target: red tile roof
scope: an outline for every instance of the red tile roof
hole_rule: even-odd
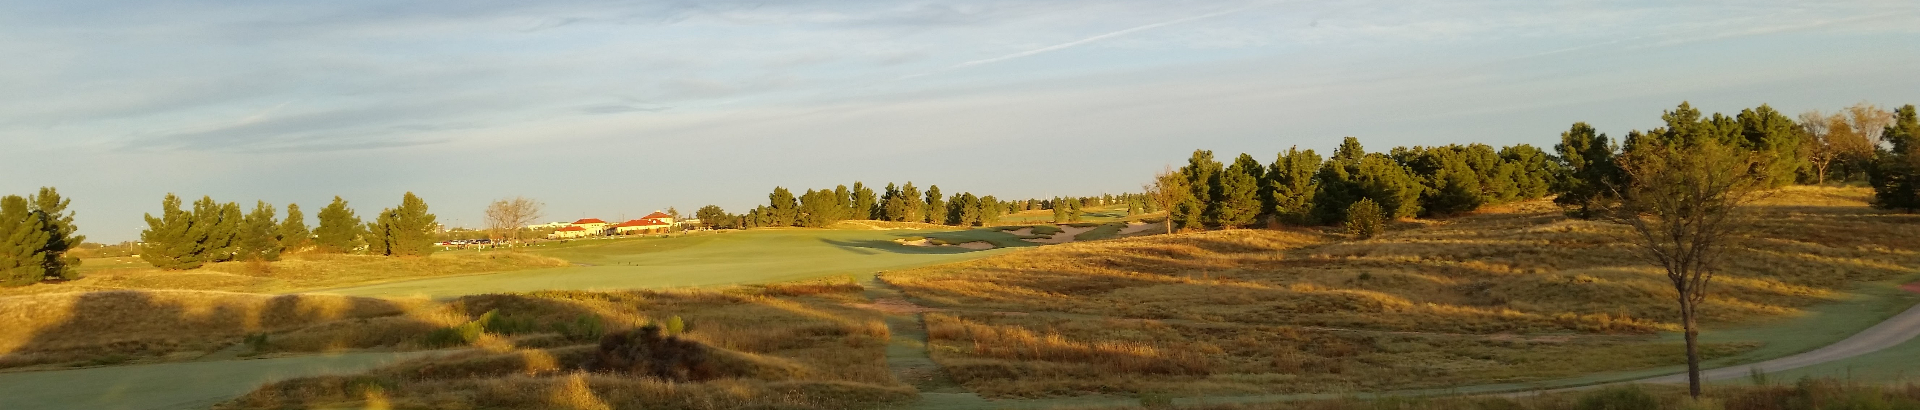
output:
[[[585,231],[586,229],[580,227],[574,226],[570,226],[557,229],[556,232]]]
[[[585,224],[599,223],[603,224],[606,223],[605,221],[593,218],[586,218],[581,220],[576,221],[572,223],[576,225]]]
[[[652,213],[641,218],[642,219],[669,219],[673,218],[672,216],[658,211]]]
[[[615,226],[618,227],[654,226],[664,226],[669,224],[661,220],[648,218],[630,220]]]

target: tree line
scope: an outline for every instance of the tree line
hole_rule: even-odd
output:
[[[1630,185],[1630,175],[1621,168],[1621,159],[1637,151],[1710,140],[1753,155],[1770,188],[1796,183],[1863,182],[1875,187],[1875,207],[1913,211],[1919,207],[1920,147],[1913,136],[1920,133],[1912,104],[1889,112],[1862,103],[1836,114],[1806,113],[1799,122],[1763,104],[1731,116],[1717,113],[1706,115],[1685,102],[1661,115],[1666,127],[1630,132],[1618,144],[1585,122],[1574,123],[1550,152],[1525,144],[1496,148],[1484,144],[1396,147],[1384,153],[1366,151],[1357,138],[1349,137],[1326,159],[1312,150],[1289,149],[1264,166],[1249,154],[1241,154],[1228,165],[1215,159],[1211,151],[1195,150],[1184,167],[1164,171],[1146,186],[1151,202],[1169,210],[1170,229],[1247,227],[1263,222],[1302,225],[1352,223],[1351,209],[1378,209],[1379,215],[1359,215],[1359,221],[1461,214],[1485,206],[1552,196],[1574,216],[1592,217],[1598,204],[1616,198],[1618,189]]]
[[[147,227],[141,234],[141,258],[156,267],[167,269],[193,269],[208,263],[235,261],[276,261],[285,252],[358,253],[385,256],[426,256],[434,251],[436,223],[425,201],[408,191],[398,207],[383,209],[371,222],[363,221],[344,199],[337,196],[317,213],[318,225],[311,229],[307,227],[304,215],[297,204],[288,204],[284,220],[277,219],[275,206],[259,200],[251,211],[243,213],[240,206],[234,202],[220,203],[205,195],[186,209],[178,196],[169,193],[163,201],[161,215],[146,214]]]
[[[962,226],[996,225],[1002,216],[1017,211],[1011,203],[1002,201],[993,196],[979,196],[969,192],[956,193],[949,196],[943,193],[937,185],[929,187],[924,193],[910,182],[900,185],[890,183],[879,192],[862,182],[855,182],[851,187],[840,185],[830,189],[810,189],[797,196],[786,187],[775,187],[768,197],[768,203],[741,214],[729,214],[717,205],[708,205],[696,210],[694,216],[710,226],[720,228],[791,227],[825,227],[844,220],[870,220],[923,223]]]
[[[17,286],[52,280],[66,280],[76,278],[81,261],[69,253],[82,245],[85,237],[77,234],[73,211],[66,211],[71,200],[61,197],[54,187],[41,187],[37,193],[29,196],[9,195],[0,198],[0,286]]]

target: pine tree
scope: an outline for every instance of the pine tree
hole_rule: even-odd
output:
[[[1334,154],[1332,160],[1325,163],[1316,177],[1321,182],[1315,195],[1315,216],[1318,220],[1334,222],[1347,220],[1346,212],[1351,205],[1361,199],[1371,199],[1380,205],[1386,218],[1410,217],[1420,213],[1419,198],[1425,188],[1411,170],[1388,156],[1375,153],[1367,153],[1355,138],[1349,137]]]
[[[1393,156],[1418,176],[1426,188],[1420,198],[1421,207],[1426,215],[1451,215],[1471,211],[1490,201],[1483,195],[1480,175],[1467,162],[1466,148],[1458,146],[1432,147],[1395,148]]]
[[[876,207],[877,203],[875,192],[871,187],[865,186],[863,182],[856,181],[853,187],[853,208],[848,215],[848,219],[878,219]]]
[[[1280,154],[1267,173],[1268,185],[1271,192],[1266,196],[1272,201],[1268,206],[1268,211],[1277,216],[1282,222],[1298,225],[1312,225],[1316,223],[1313,210],[1319,183],[1315,175],[1322,166],[1322,158],[1312,150],[1301,151],[1291,147],[1288,151]]]
[[[1913,105],[1907,105],[1895,110],[1895,121],[1886,128],[1881,137],[1891,144],[1891,149],[1879,151],[1873,167],[1869,168],[1869,182],[1875,193],[1873,204],[1877,208],[1901,210],[1908,212],[1920,211],[1920,116]]]
[[[273,206],[263,201],[259,201],[254,209],[243,217],[238,250],[240,260],[252,260],[277,261],[283,249],[282,240],[279,230],[279,223],[275,220],[276,212]]]
[[[1519,200],[1539,198],[1548,195],[1559,180],[1562,172],[1556,161],[1542,150],[1527,144],[1521,144],[1502,148],[1498,153],[1505,163],[1513,168],[1514,189]]]
[[[1807,157],[1801,150],[1806,144],[1804,130],[1790,118],[1763,104],[1758,107],[1744,110],[1735,117],[1739,125],[1742,146],[1766,157],[1769,168],[1765,172],[1770,177],[1769,186],[1776,188],[1792,184],[1804,168],[1808,167]]]
[[[50,254],[45,249],[52,237],[46,226],[46,219],[31,210],[28,199],[15,195],[10,195],[0,199],[0,286],[21,286],[41,281],[48,276],[46,264]]]
[[[286,217],[278,228],[281,241],[280,247],[284,251],[297,252],[312,244],[312,233],[306,225],[304,215],[297,204],[291,203],[287,205]]]
[[[911,222],[922,222],[924,219],[926,205],[919,189],[909,181],[902,186],[901,197],[905,206],[904,211],[904,218],[898,221]]]
[[[844,205],[847,199],[839,194],[842,190],[809,190],[801,196],[797,218],[799,226],[819,228],[828,226],[843,219],[842,215],[850,209]]]
[[[968,191],[959,194],[955,194],[949,202],[950,214],[949,221],[951,225],[966,227],[977,225],[981,220],[979,199]]]
[[[37,194],[28,198],[32,208],[31,212],[36,214],[41,218],[49,240],[43,249],[46,259],[43,263],[47,279],[77,279],[77,269],[82,261],[69,253],[84,242],[85,236],[77,234],[77,227],[74,222],[74,213],[66,211],[71,201],[60,196],[54,187],[42,187]]]
[[[436,250],[434,234],[438,227],[436,216],[429,212],[429,205],[410,191],[403,195],[402,203],[390,212],[391,224],[388,233],[388,253],[393,256],[427,257]],[[677,209],[674,213],[677,217]]]
[[[367,223],[364,229],[363,241],[367,247],[367,255],[392,256],[396,247],[395,236],[397,226],[394,209],[384,209],[377,214],[375,220]]]
[[[993,196],[989,195],[978,198],[982,209],[979,212],[981,216],[980,221],[983,226],[994,226],[999,224],[1002,216],[1006,214],[1006,204]]]
[[[205,236],[202,254],[206,262],[223,262],[235,260],[238,249],[238,241],[243,214],[236,203],[219,203],[204,195],[201,200],[195,202],[194,209],[195,229],[204,228]]]
[[[1051,205],[1049,209],[1052,211],[1053,219],[1051,220],[1055,223],[1065,223],[1069,222],[1069,218],[1067,214],[1068,210],[1067,206],[1064,200],[1060,197],[1056,197],[1051,200]]]
[[[769,197],[769,225],[782,227],[793,226],[798,222],[799,212],[799,205],[792,192],[783,187],[776,187]]]
[[[1570,130],[1561,134],[1561,143],[1554,146],[1558,157],[1563,162],[1566,178],[1560,179],[1554,191],[1559,195],[1554,202],[1567,208],[1569,214],[1579,217],[1590,217],[1595,215],[1596,203],[1612,196],[1613,187],[1625,186],[1625,175],[1616,163],[1617,149],[1606,136],[1585,123],[1574,123]]]
[[[937,185],[931,185],[927,191],[925,204],[926,208],[925,214],[926,218],[923,222],[938,224],[944,223],[948,213],[948,206]]]
[[[1223,168],[1222,164],[1214,160],[1212,152],[1205,150],[1195,150],[1186,166],[1180,168],[1180,174],[1186,177],[1191,194],[1183,201],[1174,207],[1170,216],[1176,229],[1198,228],[1206,225],[1210,209],[1215,203],[1215,196],[1220,190],[1219,176]]]
[[[204,255],[207,235],[205,227],[195,227],[197,220],[192,212],[182,209],[182,200],[170,192],[163,201],[163,210],[161,216],[156,217],[151,214],[144,216],[149,227],[141,233],[141,258],[157,268],[180,270],[197,268],[206,262]]]
[[[366,229],[361,220],[342,198],[336,196],[331,203],[321,209],[317,215],[318,224],[314,232],[314,243],[318,251],[331,253],[341,253],[352,252],[364,244],[361,237]]]
[[[838,185],[833,192],[834,203],[841,209],[834,214],[839,215],[851,215],[851,212],[854,207],[854,200],[852,191],[846,185]],[[843,217],[837,219],[847,219]]]
[[[1345,225],[1350,232],[1360,239],[1370,239],[1384,230],[1386,216],[1381,205],[1370,199],[1363,198],[1349,206],[1345,213],[1347,218]]]
[[[1253,223],[1262,212],[1259,191],[1260,180],[1264,178],[1264,168],[1249,155],[1243,153],[1219,176],[1220,188],[1214,204],[1208,207],[1214,213],[1210,219],[1217,225],[1225,227],[1243,227]]]
[[[1083,203],[1080,199],[1074,198],[1067,198],[1066,201],[1067,208],[1065,213],[1067,221],[1076,223],[1082,221],[1083,216],[1083,212],[1081,208]]]

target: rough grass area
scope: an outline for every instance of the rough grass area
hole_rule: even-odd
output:
[[[353,375],[299,378],[273,383],[218,407],[226,409],[313,407],[637,409],[858,409],[911,401],[918,396],[911,387],[895,381],[884,360],[889,331],[876,313],[844,306],[865,301],[858,286],[843,282],[821,282],[756,286],[717,291],[542,292],[464,297],[449,303],[452,308],[468,312],[490,312],[472,317],[486,322],[472,352],[412,360]],[[653,375],[606,371],[604,353],[612,335],[650,326],[692,344],[709,370],[681,374],[704,374],[679,380]]]
[[[433,327],[429,318],[410,316],[427,303],[423,301],[400,301],[325,295],[268,295],[195,291],[111,291],[103,292],[32,295],[0,298],[0,367],[61,364],[68,365],[102,365],[161,359],[190,359],[240,345],[252,335],[310,332],[328,328],[332,334],[387,334],[399,327],[412,327],[422,331]],[[316,351],[328,348],[323,345],[287,345],[287,351]]]
[[[1182,397],[1177,393],[1147,394],[1140,397],[1141,407],[1168,409],[1209,410],[1484,410],[1493,409],[1516,410],[1769,410],[1876,409],[1899,410],[1920,408],[1920,384],[1906,383],[1889,385],[1848,383],[1840,379],[1805,379],[1781,384],[1730,386],[1709,386],[1698,401],[1687,396],[1684,386],[1621,386],[1520,397],[1482,396],[1452,397],[1363,397],[1259,403],[1212,403],[1204,397]],[[1085,410],[1106,409],[1136,409],[1140,407],[1080,407]]]
[[[179,271],[156,269],[145,264],[113,259],[83,261],[83,279],[63,283],[46,283],[14,288],[0,288],[0,296],[9,295],[131,289],[168,289],[274,293],[368,284],[410,279],[569,266],[565,260],[518,252],[455,252],[438,253],[426,258],[403,258],[357,255],[306,253],[286,255],[282,260],[265,264],[240,262],[214,263],[198,269]],[[88,269],[93,264],[116,266],[111,268]]]
[[[1676,342],[1653,335],[1679,328],[1665,275],[1634,258],[1623,227],[1566,218],[1549,205],[1537,201],[1446,220],[1402,222],[1385,234],[1363,242],[1316,231],[1233,230],[1079,243],[1037,248],[966,262],[888,273],[882,277],[932,308],[974,313],[927,321],[967,331],[932,332],[933,354],[968,387],[989,396],[1070,395],[1178,387],[1208,392],[1267,392],[1380,390],[1551,379],[1577,373],[1663,366],[1683,360]],[[1879,212],[1865,207],[1865,190],[1842,188],[1789,188],[1768,198],[1755,232],[1730,253],[1702,313],[1709,327],[1742,325],[1794,316],[1809,306],[1837,301],[1855,284],[1910,276],[1920,264],[1920,216]],[[1125,350],[1178,363],[1131,368],[1110,368],[1048,346],[1056,342],[1098,350],[1098,343],[1132,343]],[[1756,346],[1736,343],[1708,346],[1714,354],[1733,354]]]

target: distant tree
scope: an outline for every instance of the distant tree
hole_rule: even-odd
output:
[[[1056,197],[1050,201],[1051,204],[1050,209],[1053,217],[1052,221],[1056,223],[1064,223],[1068,222],[1068,209],[1065,201],[1061,197]]]
[[[1806,146],[1804,130],[1790,118],[1762,103],[1759,107],[1743,110],[1736,117],[1742,136],[1742,146],[1752,151],[1770,157],[1761,162],[1771,167],[1765,171],[1770,177],[1769,186],[1782,187],[1793,183],[1807,163],[1807,155],[1801,151]]]
[[[1125,201],[1127,207],[1126,212],[1126,216],[1133,216],[1140,215],[1145,213],[1143,208],[1141,202],[1133,198],[1127,198]]]
[[[1551,155],[1538,148],[1525,144],[1520,144],[1500,149],[1498,154],[1505,163],[1513,168],[1514,191],[1519,199],[1532,199],[1545,197],[1551,193],[1553,187],[1561,177],[1562,171]]]
[[[16,195],[0,197],[0,286],[21,286],[41,281],[47,276],[46,260],[50,257],[45,249],[51,237],[45,223],[45,219],[33,212],[27,199]]]
[[[42,218],[42,228],[47,232],[48,240],[43,249],[46,258],[43,263],[46,279],[77,279],[77,269],[81,263],[80,259],[70,254],[71,250],[78,248],[85,241],[85,236],[77,234],[77,227],[74,222],[74,213],[67,210],[71,200],[63,198],[54,187],[41,187],[37,194],[28,198],[32,208],[31,212]]]
[[[396,214],[393,209],[387,208],[378,213],[373,221],[368,222],[364,230],[363,240],[366,246],[367,255],[388,256],[393,256],[397,246],[396,239],[398,232]]]
[[[967,227],[979,225],[982,219],[981,210],[982,204],[976,196],[968,191],[954,196],[950,202],[951,216],[948,221],[953,225]]]
[[[832,193],[834,194],[834,199],[840,210],[834,213],[838,216],[836,220],[853,219],[852,212],[854,205],[853,191],[849,189],[846,185],[838,185]]]
[[[436,215],[430,213],[426,202],[411,192],[407,192],[403,196],[401,205],[393,210],[393,227],[389,232],[393,239],[389,241],[391,245],[390,254],[394,256],[411,256],[422,257],[430,255],[435,249],[434,231],[438,227]]]
[[[1393,152],[1397,162],[1403,164],[1419,177],[1425,188],[1418,199],[1424,215],[1451,215],[1471,211],[1490,201],[1483,192],[1481,175],[1467,163],[1465,148],[1457,146],[1396,148]]]
[[[244,215],[237,204],[230,202],[222,204],[215,201],[208,196],[204,196],[201,200],[194,202],[195,227],[206,227],[203,256],[207,262],[224,262],[236,260],[242,223]]]
[[[198,220],[193,213],[182,209],[182,200],[174,194],[168,194],[163,201],[163,212],[158,218],[149,213],[144,217],[149,227],[141,233],[140,257],[157,268],[179,270],[196,268],[207,262],[204,256],[208,227],[203,226],[195,227]]]
[[[1219,187],[1214,203],[1208,207],[1212,214],[1211,221],[1219,226],[1233,228],[1243,227],[1252,223],[1263,213],[1260,198],[1260,182],[1265,176],[1264,167],[1249,155],[1243,153],[1218,176]]]
[[[1066,202],[1066,210],[1065,214],[1067,222],[1081,222],[1084,214],[1082,207],[1083,202],[1077,199],[1069,198]]]
[[[1420,213],[1419,199],[1425,188],[1417,176],[1405,166],[1385,155],[1365,152],[1356,138],[1348,137],[1329,162],[1325,162],[1317,176],[1320,184],[1315,196],[1316,219],[1323,221],[1345,221],[1347,208],[1364,197],[1372,199],[1380,205],[1387,218],[1412,217]]]
[[[1880,208],[1902,210],[1908,212],[1920,211],[1920,118],[1914,105],[1907,105],[1896,110],[1895,119],[1882,133],[1882,138],[1890,144],[1892,148],[1880,152],[1874,167],[1870,168],[1869,181],[1875,192],[1873,205]]]
[[[726,225],[725,221],[729,215],[720,207],[716,205],[706,205],[696,210],[695,217],[710,227],[720,228]]]
[[[544,211],[544,204],[540,202],[521,196],[509,198],[504,198],[493,201],[484,209],[484,216],[488,229],[496,236],[510,244],[520,244],[523,240],[522,234],[526,231],[527,227],[539,219]]]
[[[1362,198],[1348,207],[1345,213],[1346,217],[1345,225],[1348,231],[1360,239],[1369,239],[1382,232],[1387,218],[1383,209],[1378,203],[1368,198]]]
[[[304,215],[297,204],[291,203],[287,205],[286,216],[278,229],[282,240],[281,246],[284,251],[296,252],[304,249],[312,244],[312,233],[306,224]]]
[[[1296,147],[1280,154],[1266,174],[1269,181],[1267,185],[1271,191],[1266,197],[1271,201],[1268,205],[1268,210],[1282,222],[1298,225],[1312,225],[1316,223],[1313,210],[1319,183],[1315,175],[1322,166],[1322,158],[1312,150],[1299,151]]]
[[[361,220],[349,206],[346,201],[337,196],[327,206],[323,207],[317,215],[319,223],[314,231],[314,241],[318,251],[330,253],[344,253],[356,250],[363,244],[361,237],[365,229]]]
[[[799,212],[799,203],[791,192],[783,187],[776,187],[769,197],[770,201],[768,209],[768,226],[794,226],[798,222]]]
[[[1190,192],[1181,203],[1175,204],[1171,209],[1170,219],[1177,229],[1198,228],[1206,225],[1210,207],[1214,205],[1219,186],[1219,175],[1223,170],[1223,165],[1214,159],[1211,151],[1203,150],[1195,150],[1185,166],[1180,169],[1180,174],[1187,178],[1186,185]]]
[[[1749,215],[1743,210],[1759,190],[1767,187],[1772,176],[1764,172],[1768,167],[1760,163],[1764,158],[1738,146],[1715,138],[1656,139],[1639,144],[1624,154],[1621,164],[1628,183],[1617,187],[1617,199],[1603,213],[1611,220],[1631,227],[1636,234],[1635,244],[1642,259],[1664,269],[1677,293],[1686,344],[1691,395],[1698,398],[1700,391],[1697,315],[1695,309],[1707,296],[1707,286],[1725,249],[1748,224]]]
[[[1595,216],[1595,204],[1611,199],[1613,192],[1612,188],[1624,184],[1624,175],[1616,163],[1616,147],[1606,136],[1584,122],[1574,123],[1570,130],[1561,134],[1561,143],[1555,146],[1558,157],[1563,163],[1568,176],[1561,180],[1555,190],[1558,195],[1554,202],[1566,208],[1570,215],[1585,218]]]
[[[828,226],[843,219],[842,215],[850,209],[845,206],[846,199],[833,190],[808,190],[800,199],[798,222],[799,226],[819,228]]]
[[[1153,203],[1162,209],[1173,209],[1180,204],[1187,202],[1192,191],[1187,185],[1188,178],[1179,171],[1168,167],[1157,173],[1152,181],[1142,187]],[[1171,215],[1164,223],[1167,233],[1172,234],[1175,223]]]
[[[864,185],[864,183],[856,181],[853,186],[852,208],[847,215],[849,219],[880,219],[875,217],[877,213],[875,208],[877,200],[874,190],[870,187]]]
[[[994,196],[988,195],[979,198],[980,208],[980,223],[985,226],[991,226],[998,225],[1002,216],[1006,214],[1006,203],[999,200]]]
[[[925,214],[926,204],[920,190],[909,181],[902,186],[901,191],[901,196],[905,205],[904,212],[904,218],[898,221],[913,222],[922,222],[925,218]]]
[[[930,185],[927,191],[925,203],[926,210],[924,214],[926,218],[923,222],[938,224],[943,223],[948,213],[948,206],[937,185]]]
[[[279,222],[275,219],[276,211],[273,206],[263,201],[258,201],[255,208],[243,217],[237,245],[238,260],[253,260],[274,261],[278,260],[283,250],[281,236],[279,230]]]
[[[1836,123],[1841,126],[1836,128],[1846,128],[1844,117],[1826,115],[1817,110],[1810,110],[1799,115],[1799,123],[1804,137],[1802,151],[1807,162],[1803,180],[1818,185],[1824,184],[1831,171],[1831,166],[1841,154],[1830,135]]]

